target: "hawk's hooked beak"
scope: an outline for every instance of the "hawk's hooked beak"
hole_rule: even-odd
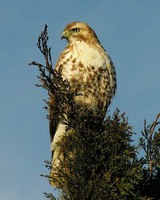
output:
[[[63,39],[67,39],[67,41],[70,36],[70,32],[68,31],[64,31],[61,36],[61,41]]]

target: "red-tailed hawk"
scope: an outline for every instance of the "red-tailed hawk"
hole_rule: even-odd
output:
[[[57,61],[55,68],[57,70],[61,67],[62,78],[68,80],[70,84],[71,88],[76,89],[80,95],[76,96],[74,100],[76,104],[80,105],[82,107],[92,109],[93,112],[99,111],[104,119],[107,109],[111,102],[113,96],[114,96],[116,88],[116,73],[111,59],[105,50],[102,46],[96,34],[86,23],[80,22],[72,22],[66,26],[62,34],[62,38],[66,39],[68,41],[68,45],[66,47],[61,53]],[[51,150],[53,153],[51,175],[52,176],[56,175],[56,169],[60,163],[58,158],[60,157],[60,146],[57,145],[57,142],[60,141],[64,134],[66,126],[60,123],[51,121],[52,119],[50,117],[50,122],[52,130],[51,131],[55,130],[55,132],[50,134],[52,135],[51,142]],[[54,185],[53,181],[49,182]],[[55,127],[53,129],[53,123]]]

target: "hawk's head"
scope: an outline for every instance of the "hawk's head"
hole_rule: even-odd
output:
[[[65,27],[65,28],[62,34],[62,37],[61,38],[67,39],[68,42],[77,41],[82,41],[82,40],[84,41],[99,42],[99,41],[96,34],[93,29],[92,29],[88,26],[89,25],[83,22],[73,22],[69,24]]]

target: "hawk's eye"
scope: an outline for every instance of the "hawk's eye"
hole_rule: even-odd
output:
[[[72,31],[77,33],[78,32],[80,31],[80,28],[73,28]]]

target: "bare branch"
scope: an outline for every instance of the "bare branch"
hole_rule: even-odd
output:
[[[157,115],[155,121],[152,123],[151,128],[150,134],[151,138],[157,125],[160,124],[160,122],[158,122],[158,120],[160,117],[160,113],[158,114]]]

